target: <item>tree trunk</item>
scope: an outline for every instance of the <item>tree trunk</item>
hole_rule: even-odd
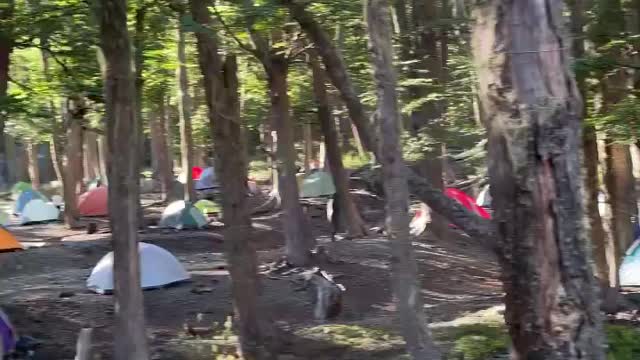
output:
[[[269,92],[272,110],[273,122],[277,135],[277,156],[279,179],[279,193],[281,197],[284,214],[283,221],[286,243],[287,260],[298,267],[308,264],[311,255],[310,251],[315,245],[315,240],[310,233],[305,215],[299,202],[299,191],[296,176],[296,167],[295,163],[296,155],[293,136],[293,128],[289,114],[290,106],[289,102],[287,77],[288,73],[288,61],[279,55],[271,57],[268,76]]]
[[[33,188],[38,189],[41,184],[40,171],[38,157],[38,145],[31,141],[27,141],[26,148],[27,146],[26,153],[27,151],[29,177]]]
[[[583,128],[583,137],[582,141],[585,191],[585,207],[588,216],[595,269],[595,274],[606,287],[610,287],[609,268],[607,261],[607,248],[611,245],[611,237],[605,233],[598,207],[599,181],[598,166],[599,162],[596,131],[592,124],[584,123]],[[574,59],[581,59],[585,54],[584,33],[583,29],[585,21],[584,16],[585,9],[584,0],[569,0],[568,4],[571,11],[571,17],[570,21],[572,38],[572,51]],[[576,83],[583,99],[587,96],[584,76],[576,76]],[[586,102],[583,102],[583,110],[586,116]]]
[[[96,7],[100,28],[100,39],[107,65],[105,84],[105,101],[108,149],[109,153],[107,166],[109,182],[109,209],[114,253],[115,317],[114,333],[119,335],[114,338],[114,360],[144,360],[149,358],[145,329],[143,299],[140,280],[138,233],[139,164],[136,153],[139,150],[135,101],[135,82],[131,67],[131,46],[127,29],[127,13],[126,0],[104,0]]]
[[[256,253],[250,242],[252,230],[250,211],[246,196],[247,160],[245,140],[240,113],[236,58],[232,55],[228,55],[223,65],[218,50],[218,42],[214,35],[209,32],[201,31],[196,33],[200,68],[204,78],[206,99],[215,147],[216,165],[223,190],[222,204],[225,227],[225,249],[230,266],[234,304],[238,321],[240,349],[243,358],[249,360],[271,359],[267,346],[263,329],[266,324],[258,307],[258,293],[257,258]],[[212,21],[208,12],[206,0],[190,0],[192,13],[196,23],[208,26]]]
[[[481,3],[475,10],[474,57],[478,74],[480,94],[489,138],[489,173],[495,211],[496,237],[502,249],[499,253],[506,304],[505,318],[513,344],[512,359],[595,359],[604,360],[602,320],[586,247],[588,237],[583,220],[579,149],[580,145],[582,104],[569,65],[570,60],[563,31],[562,3],[551,1],[521,1],[492,0]]]
[[[109,154],[108,153],[106,136],[100,135],[97,140],[98,144],[98,148],[99,162],[101,178],[103,182],[108,181],[107,166]]]
[[[14,0],[8,0],[6,6],[0,7],[0,102],[2,102],[7,95],[9,75],[10,58],[13,48],[13,30],[10,25],[14,10],[15,5]],[[5,137],[0,135],[0,189],[6,189],[10,183],[8,165],[8,160],[6,152]],[[5,135],[5,130],[6,114],[0,110],[0,134]]]
[[[189,93],[189,87],[186,63],[186,53],[185,34],[180,23],[178,29],[178,58],[179,64],[177,69],[177,73],[179,86],[179,99],[180,133],[181,169],[185,182],[184,201],[196,201],[195,190],[191,170],[194,162],[193,155],[192,133],[191,122],[191,99]],[[182,15],[179,19],[181,22]]]
[[[167,138],[166,123],[165,119],[166,115],[164,101],[163,97],[157,110],[150,119],[150,123],[152,146],[152,154],[155,159],[154,163],[156,167],[154,173],[159,181],[162,195],[163,201],[173,200],[173,184],[174,180],[171,160],[170,159]]]
[[[631,158],[629,150],[629,145],[614,143],[607,140],[605,148],[606,154],[605,165],[606,163],[604,179],[607,190],[607,202],[610,208],[610,212],[607,217],[609,222],[610,229],[615,240],[615,266],[616,275],[625,253],[633,240],[633,228],[631,222],[632,207],[635,205],[635,199],[630,195],[633,191],[634,181],[631,170]],[[614,264],[611,264],[610,268],[613,273]],[[614,283],[619,286],[618,282]]]
[[[100,168],[98,152],[98,144],[97,139],[98,135],[92,131],[85,131],[85,154],[86,164],[85,168],[87,175],[88,179],[95,179],[100,177]]]
[[[144,69],[145,21],[147,6],[144,0],[140,0],[137,4],[137,8],[135,12],[135,31],[133,45],[135,50],[134,54],[135,68],[135,115],[137,118],[136,136],[138,137],[138,147],[136,157],[138,162],[137,169],[143,169],[145,156],[145,137],[144,132],[143,109],[142,97],[143,99],[144,79],[143,75]],[[144,214],[141,199],[138,195],[137,203],[138,207],[137,212],[139,220],[138,224],[143,228],[146,226],[144,219]],[[142,177],[138,174],[138,181]]]
[[[312,124],[306,121],[303,125],[303,131],[304,159],[304,167],[305,173],[309,173],[311,168],[311,164],[314,159],[313,156],[313,147],[312,128]]]
[[[441,355],[432,341],[423,307],[415,259],[409,232],[408,203],[409,195],[406,174],[399,137],[399,119],[398,102],[396,90],[397,84],[393,61],[389,4],[388,0],[368,0],[366,8],[366,16],[372,54],[378,101],[377,117],[378,133],[381,134],[378,144],[380,154],[386,154],[381,158],[386,204],[386,224],[392,251],[392,284],[396,298],[402,331],[408,351],[413,359],[440,359]]]
[[[346,228],[348,238],[358,238],[366,235],[366,228],[364,223],[353,200],[349,190],[349,180],[343,165],[337,130],[334,120],[331,116],[331,109],[326,90],[326,74],[313,54],[310,63],[312,70],[314,94],[317,107],[318,117],[324,137],[324,141],[329,165],[334,181],[336,189],[334,207],[337,206],[339,217],[331,222],[338,221],[340,224],[333,224],[335,229]],[[335,213],[336,208],[332,209]]]
[[[65,135],[66,141],[64,147],[65,158],[62,168],[63,180],[62,180],[64,204],[64,214],[65,224],[71,229],[79,227],[78,220],[79,216],[77,204],[76,177],[79,169],[78,162],[77,154],[82,152],[77,149],[82,144],[77,142],[78,138],[78,132],[81,131],[81,126],[70,112],[69,105],[69,100],[63,101],[62,112],[62,118],[64,123],[66,123]]]
[[[80,194],[84,192],[86,188],[84,178],[84,163],[83,138],[84,132],[83,127],[85,119],[84,118],[87,108],[84,99],[79,96],[75,96],[68,99],[68,105],[69,119],[67,131],[67,166],[68,170],[66,179],[70,179],[74,188],[75,194]]]

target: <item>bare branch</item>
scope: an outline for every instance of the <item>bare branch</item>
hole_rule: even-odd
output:
[[[227,25],[222,16],[218,10],[214,2],[212,6],[215,15],[218,20],[223,27],[225,31],[238,45],[242,49],[251,54],[255,56],[259,56],[257,50],[252,48],[246,44],[243,43],[236,35],[231,28]]]

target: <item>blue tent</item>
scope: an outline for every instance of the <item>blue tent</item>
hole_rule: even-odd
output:
[[[635,240],[627,251],[619,270],[620,282],[620,286],[640,286],[640,226],[635,223],[634,230],[634,236]]]
[[[14,204],[14,214],[18,215],[21,214],[28,202],[35,199],[40,199],[46,202],[48,200],[45,196],[38,192],[34,190],[25,190],[19,195]]]

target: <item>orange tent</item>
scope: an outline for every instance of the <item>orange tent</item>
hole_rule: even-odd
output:
[[[0,252],[8,252],[18,250],[22,250],[23,248],[19,241],[12,235],[9,231],[2,227],[0,227]]]
[[[81,216],[104,216],[108,215],[108,187],[96,187],[86,192],[79,197],[78,202],[78,209]]]

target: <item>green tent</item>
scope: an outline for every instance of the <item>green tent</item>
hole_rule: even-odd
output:
[[[301,183],[300,194],[300,198],[311,198],[316,197],[329,196],[333,195],[336,191],[333,181],[332,177],[329,173],[322,171],[316,171],[303,178]]]
[[[175,201],[168,206],[164,211],[159,226],[166,228],[172,228],[180,230],[185,229],[199,229],[204,227],[207,223],[206,219],[200,210],[199,210],[189,202],[181,201]]]
[[[18,183],[14,184],[11,190],[12,196],[16,199],[23,191],[28,190],[32,190],[32,186],[30,183],[22,182],[16,182]]]
[[[200,199],[202,200],[197,201],[194,206],[199,210],[206,216],[207,214],[214,213],[218,213],[221,211],[220,206],[216,203],[210,200],[204,199]]]

